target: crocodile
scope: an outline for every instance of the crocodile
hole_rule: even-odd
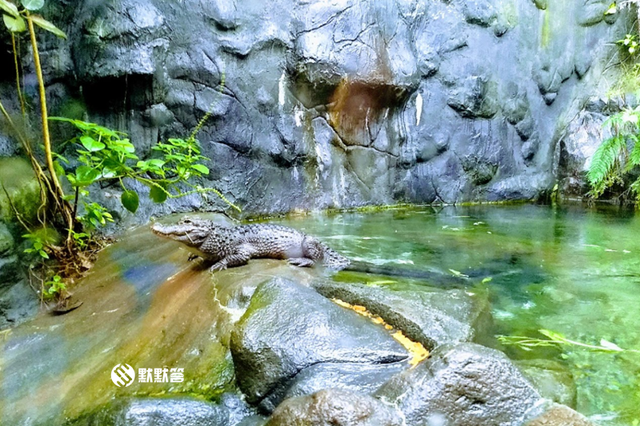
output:
[[[152,231],[157,235],[183,243],[191,252],[189,259],[200,257],[213,264],[210,269],[216,271],[247,264],[251,258],[287,259],[290,264],[302,267],[321,265],[335,271],[345,270],[364,273],[428,280],[432,284],[448,287],[463,287],[468,283],[465,279],[431,270],[420,270],[399,268],[393,265],[377,265],[365,262],[351,260],[333,250],[316,238],[290,227],[271,224],[258,224],[231,226],[219,224],[209,220],[191,217],[180,219],[177,224],[167,225],[156,223],[152,226]]]
[[[217,271],[232,267],[245,265],[252,258],[286,259],[291,264],[302,267],[308,267],[319,264],[334,270],[344,269],[351,263],[349,259],[336,252],[315,238],[290,227],[271,224],[257,224],[234,226],[221,225],[209,220],[194,218],[184,218],[174,225],[153,224],[152,231],[157,235],[178,241],[186,245],[193,255],[201,257],[210,262],[214,262],[211,271]]]

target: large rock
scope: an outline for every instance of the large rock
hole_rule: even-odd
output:
[[[23,321],[31,317],[37,313],[39,304],[38,298],[34,291],[30,288],[25,278],[25,274],[21,269],[16,245],[13,237],[6,224],[0,221],[0,330],[9,327],[14,326]]]
[[[469,342],[457,345],[442,345],[432,353],[430,358],[414,368],[396,376],[378,390],[375,395],[386,403],[393,405],[402,412],[407,424],[414,426],[445,424],[449,426],[512,426],[521,425],[528,411],[541,399],[537,392],[505,355],[498,351]]]
[[[315,394],[287,399],[275,411],[265,426],[313,425],[318,426],[401,426],[405,424],[398,412],[373,397],[336,389],[319,391]]]
[[[387,289],[355,284],[336,283],[324,280],[314,281],[314,288],[326,297],[339,299],[352,304],[365,306],[370,312],[378,316],[413,340],[419,342],[431,350],[442,344],[473,341],[479,343],[488,343],[493,341],[493,326],[489,303],[485,294],[461,290],[444,290],[432,289],[421,291],[396,291]]]
[[[30,288],[28,283],[23,279],[18,279],[20,280],[4,286],[0,285],[0,330],[5,328],[12,327],[36,315],[39,307],[39,301],[35,292]]]
[[[273,411],[279,402],[292,397],[309,395],[321,390],[330,388],[344,390],[365,395],[373,393],[393,376],[409,368],[408,363],[400,362],[386,364],[372,364],[334,363],[325,363],[314,365],[305,369],[295,376],[293,380],[281,384],[260,403],[261,408],[268,412]]]
[[[246,311],[231,334],[230,346],[235,366],[238,385],[252,403],[258,402],[293,379],[307,368],[323,363],[381,364],[397,362],[407,358],[407,352],[385,330],[352,311],[340,307],[320,295],[311,289],[283,279],[274,279],[258,286]],[[271,401],[275,406],[280,401]]]
[[[8,228],[4,223],[0,222],[0,288],[10,284],[14,284],[17,280],[16,278],[18,274],[18,257],[15,251],[15,245],[13,237]]]

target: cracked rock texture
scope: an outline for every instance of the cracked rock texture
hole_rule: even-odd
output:
[[[416,426],[440,424],[451,426],[512,426],[521,425],[529,410],[534,408],[540,399],[540,395],[502,352],[471,343],[463,343],[456,345],[442,345],[432,352],[430,358],[413,368],[393,377],[375,393],[376,397],[395,407],[403,413],[406,424]]]
[[[357,364],[365,366],[396,363],[408,358],[408,352],[382,328],[354,312],[338,306],[311,289],[286,279],[276,278],[257,286],[246,311],[231,334],[230,347],[234,362],[238,386],[247,396],[247,402],[256,403],[269,396],[265,409],[274,408],[286,395],[286,390],[293,385],[301,387],[301,374],[305,372],[304,381],[308,383],[316,376],[325,374],[327,369],[309,368],[323,364]],[[341,377],[349,373],[342,370]],[[361,374],[357,368],[352,373]],[[386,369],[392,374],[397,370]],[[380,385],[381,380],[373,378]]]
[[[61,0],[44,13],[69,33],[68,42],[42,34],[42,54],[53,115],[80,116],[128,132],[144,158],[159,139],[188,136],[207,111],[213,115],[197,135],[210,162],[211,176],[202,183],[216,187],[248,213],[275,213],[300,208],[343,207],[404,201],[427,203],[538,198],[553,186],[558,172],[556,149],[569,124],[594,92],[602,91],[600,76],[612,50],[606,43],[623,37],[626,16],[603,16],[609,1],[593,0],[542,1],[494,0],[413,1],[405,0],[319,2],[282,0],[268,2],[125,0]],[[144,200],[137,221],[168,211],[224,208],[221,200],[193,197],[158,206]],[[0,71],[0,96],[11,99],[13,75],[9,67]],[[118,189],[107,188],[100,194],[109,207],[131,219],[118,205]],[[34,76],[25,77],[25,92],[33,106],[37,106]],[[0,154],[14,153],[13,143],[0,129]],[[12,60],[6,48],[0,51],[2,63]]]

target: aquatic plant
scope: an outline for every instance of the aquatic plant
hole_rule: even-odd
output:
[[[541,329],[537,331],[542,335],[546,337],[545,339],[525,336],[509,336],[501,335],[497,336],[498,340],[503,344],[509,346],[515,346],[525,351],[529,351],[539,347],[552,347],[571,346],[594,351],[614,353],[636,353],[640,354],[640,351],[632,349],[624,349],[613,343],[602,338],[599,345],[592,345],[568,339],[561,333],[545,329]]]

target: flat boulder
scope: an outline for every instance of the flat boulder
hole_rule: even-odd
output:
[[[308,368],[322,363],[383,364],[398,362],[408,358],[408,353],[386,330],[354,312],[336,305],[309,288],[281,278],[276,278],[259,285],[254,292],[248,308],[231,333],[230,346],[235,366],[238,385],[250,403],[257,403]],[[278,401],[272,401],[277,406]]]
[[[513,363],[502,352],[471,343],[463,343],[456,345],[443,345],[436,349],[430,358],[416,367],[393,377],[374,394],[385,403],[393,405],[403,413],[407,425],[418,426],[440,424],[451,426],[514,426],[522,424],[528,411],[540,401],[540,395],[524,377]]]
[[[303,425],[326,426],[401,426],[405,424],[399,414],[393,408],[370,396],[337,389],[328,389],[309,395],[290,398],[283,402],[274,412],[265,426],[280,426]]]
[[[444,290],[434,288],[429,291],[390,290],[385,288],[354,284],[337,283],[326,280],[318,280],[313,283],[315,290],[327,297],[339,299],[351,304],[364,306],[372,313],[379,316],[392,326],[402,331],[406,336],[432,350],[442,344],[474,341],[483,344],[490,344],[493,338],[493,323],[489,304],[486,295],[462,289]]]

